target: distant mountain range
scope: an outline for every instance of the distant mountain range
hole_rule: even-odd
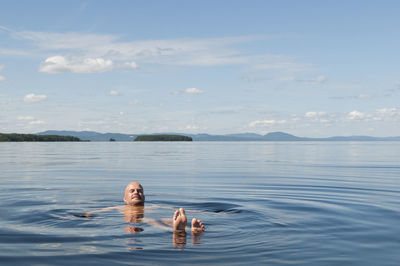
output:
[[[382,137],[360,136],[337,136],[325,138],[311,138],[299,137],[283,132],[272,132],[265,135],[263,135],[252,133],[245,133],[221,135],[199,134],[171,133],[161,133],[164,134],[169,134],[189,136],[192,137],[193,141],[400,141],[400,136],[392,137]],[[110,141],[110,139],[114,139],[116,141],[133,141],[137,136],[143,134],[131,134],[109,133],[101,133],[89,131],[53,131],[48,131],[37,133],[39,135],[52,135],[71,136],[80,138],[81,140],[96,141]],[[156,134],[147,134],[151,136]]]

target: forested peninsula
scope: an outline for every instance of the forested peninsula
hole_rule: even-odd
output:
[[[141,135],[137,137],[136,137],[134,141],[192,141],[192,138],[187,136],[179,135]]]
[[[79,138],[71,136],[48,135],[23,134],[19,134],[15,133],[8,134],[0,133],[0,142],[51,142],[72,141],[81,141]]]

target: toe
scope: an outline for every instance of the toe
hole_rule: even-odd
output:
[[[174,222],[176,220],[179,215],[179,211],[177,211],[179,210],[175,211],[173,218]]]
[[[199,226],[203,231],[205,228],[204,224],[199,220],[198,219]]]

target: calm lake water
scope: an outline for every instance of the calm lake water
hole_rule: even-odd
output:
[[[41,265],[135,264],[140,265],[178,264],[269,265],[400,265],[400,142],[206,142],[174,143],[95,142],[91,143],[0,143],[0,264]],[[135,223],[126,220],[124,214],[118,211],[102,212],[91,218],[82,218],[85,212],[122,204],[123,190],[130,181],[140,181],[144,186],[146,198],[144,217],[151,219],[172,218],[173,208],[185,207],[189,221],[194,217],[200,218],[206,225],[206,231],[200,236],[186,235],[174,240],[172,232],[151,226],[139,220]],[[143,231],[128,230],[133,226],[141,227]]]

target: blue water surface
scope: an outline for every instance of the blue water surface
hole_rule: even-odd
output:
[[[400,142],[160,142],[154,143],[116,142],[66,143],[0,143],[0,264],[39,265],[85,265],[96,264],[119,265],[191,265],[195,264],[236,265],[400,265]],[[123,188],[131,181],[139,181],[143,185],[146,197],[144,218],[160,221],[164,218],[171,219],[175,208],[184,207],[189,220],[196,216],[205,223],[206,231],[196,237],[189,232],[177,240],[172,231],[147,224],[143,220],[127,221],[123,212],[116,210],[99,213],[89,219],[83,216],[86,212],[123,204]],[[137,232],[128,229],[132,226],[142,228]]]

